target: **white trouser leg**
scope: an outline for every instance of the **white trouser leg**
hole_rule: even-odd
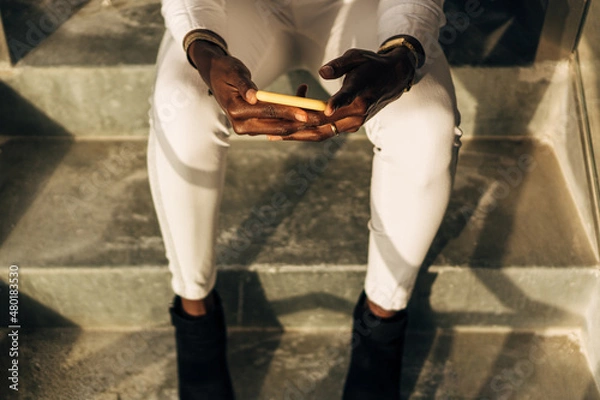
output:
[[[220,198],[222,191],[228,143],[228,127],[215,100],[208,96],[207,88],[194,69],[190,67],[180,46],[174,43],[167,31],[160,50],[155,90],[152,98],[151,127],[148,152],[149,172],[153,198],[167,252],[174,292],[185,298],[196,299],[205,297],[215,284],[214,253],[214,244]]]
[[[419,269],[439,227],[448,204],[459,142],[460,131],[457,127],[459,120],[454,89],[447,62],[439,45],[429,47],[428,63],[418,72],[421,78],[411,90],[385,108],[366,124],[367,135],[375,146],[371,187],[371,211],[368,267],[364,290],[370,299],[385,309],[398,310],[405,308],[414,286]],[[311,18],[308,9],[297,10],[296,15],[305,17],[298,23],[303,27],[301,45],[303,59],[310,70],[314,72],[324,63],[340,55],[350,47],[376,50],[379,46],[376,35],[376,4],[370,0],[357,0],[334,4],[328,0],[320,0],[322,12],[319,18]],[[330,93],[336,91],[342,82],[320,80]]]
[[[365,289],[369,298],[385,309],[398,310],[405,308],[412,292],[419,269],[440,225],[449,200],[459,144],[460,130],[456,127],[458,120],[454,91],[446,59],[441,57],[425,67],[423,79],[401,98],[388,106],[367,124],[367,131],[375,147],[371,187],[371,212],[368,267]]]
[[[157,64],[157,74],[154,92],[152,96],[151,123],[148,153],[148,164],[152,194],[166,248],[172,279],[172,286],[175,293],[187,299],[203,299],[214,287],[216,278],[215,259],[215,247],[219,209],[223,190],[227,151],[229,144],[228,121],[197,72],[188,62],[180,43],[175,43],[167,30],[160,49]],[[230,2],[229,19],[230,25],[224,28],[236,31],[229,43],[230,52],[243,61],[254,74],[253,78],[258,85],[263,85],[284,72],[291,62],[289,37],[282,25],[266,26],[253,3],[241,0]]]

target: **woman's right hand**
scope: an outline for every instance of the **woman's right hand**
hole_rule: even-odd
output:
[[[300,108],[281,105],[258,102],[256,96],[257,86],[252,82],[250,70],[238,59],[225,54],[221,48],[216,45],[206,41],[194,41],[189,49],[189,55],[191,60],[197,68],[203,80],[208,86],[218,103],[225,112],[237,134],[257,135],[261,134],[284,136],[308,128],[313,123],[318,123],[318,118]]]

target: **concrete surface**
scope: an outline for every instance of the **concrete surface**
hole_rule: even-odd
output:
[[[546,327],[583,328],[592,296],[600,277],[593,268],[559,268],[521,267],[493,269],[441,267],[431,267],[419,277],[409,308],[418,316],[410,322],[417,329],[448,328],[459,326],[497,326],[524,329],[541,329]],[[167,309],[172,297],[169,274],[166,268],[148,267],[105,268],[101,267],[39,269],[22,266],[20,270],[20,312],[24,326],[31,328],[44,327],[79,326],[87,328],[136,327],[163,327],[169,324]],[[331,328],[348,325],[354,302],[363,286],[365,267],[328,265],[299,267],[291,266],[254,265],[250,268],[220,270],[216,286],[224,299],[229,325],[242,327]],[[1,312],[0,325],[7,326],[6,312]],[[0,282],[0,290],[6,290],[5,283]]]
[[[15,262],[35,267],[164,265],[163,246],[150,197],[145,162],[145,141],[46,140],[10,139],[0,146],[4,183],[0,200],[2,211],[0,263]],[[327,156],[327,144],[272,143],[260,141],[234,143],[231,150],[218,243],[220,265],[278,264],[305,265],[325,264],[352,265],[366,264],[369,181],[372,152],[368,140],[349,140],[331,156]],[[507,266],[585,267],[595,265],[596,261],[580,225],[551,149],[532,140],[482,140],[467,140],[462,148],[453,196],[445,219],[428,259],[436,264],[496,268]],[[283,193],[290,201],[268,222],[257,211],[270,204],[275,193]],[[240,228],[256,219],[264,229],[250,237]],[[290,184],[289,176],[301,182]]]
[[[40,128],[34,127],[21,110],[36,109],[70,134],[81,136],[108,136],[147,135],[148,125],[148,99],[153,85],[154,71],[153,64],[141,65],[99,66],[82,66],[18,67],[0,75],[0,90],[5,93],[0,99],[0,116],[4,122],[0,130],[1,135],[40,135]],[[533,136],[546,138],[563,125],[556,123],[565,118],[564,109],[556,109],[562,104],[556,96],[566,91],[570,82],[563,72],[569,68],[565,63],[549,63],[528,67],[482,68],[476,67],[456,67],[452,70],[462,117],[462,128],[467,136]],[[267,88],[289,94],[299,81],[306,81],[312,88],[317,84],[305,73],[282,77]],[[53,134],[51,130],[43,135]]]
[[[142,64],[152,63],[163,31],[159,0],[118,0],[104,1],[98,0],[70,1],[75,7],[65,7],[62,0],[46,0],[38,4],[25,0],[8,0],[3,5],[14,21],[8,25],[8,32],[22,43],[28,43],[27,39],[33,30],[45,38],[40,46],[35,45],[26,58],[19,57],[22,64],[43,66],[54,65],[93,65]],[[442,30],[442,42],[451,62],[458,65],[519,65],[531,63],[535,56],[541,28],[543,9],[535,10],[515,4],[486,2],[482,5],[470,6],[461,1],[447,0],[445,6],[449,24]],[[55,27],[43,21],[44,16],[58,16],[60,23]],[[71,17],[83,2],[87,4]],[[43,51],[51,46],[56,52]],[[27,26],[24,21],[31,21]]]
[[[153,84],[154,65],[98,68],[72,67],[68,68],[14,68],[0,76],[0,89],[1,97],[0,118],[3,122],[0,131],[0,135],[38,136],[89,135],[148,135],[148,121],[149,99]]]
[[[584,100],[587,107],[587,121],[582,121],[588,123],[591,137],[592,155],[591,166],[595,167],[595,171],[591,171],[592,179],[596,178],[596,188],[600,187],[600,183],[597,181],[600,170],[600,78],[599,74],[600,68],[600,45],[597,39],[600,35],[600,5],[596,2],[592,2],[590,6],[590,10],[578,50],[579,64],[584,92]]]
[[[9,67],[11,63],[9,51],[3,26],[1,11],[0,12],[0,68],[5,68]]]
[[[466,331],[446,331],[433,334],[410,333],[406,346],[402,398],[408,400],[459,399],[580,400],[600,400],[580,350],[576,334],[548,335],[529,333],[513,333]],[[176,372],[173,334],[170,329],[139,332],[83,332],[73,329],[46,329],[33,333],[21,333],[20,400],[56,400],[61,399],[130,400],[176,399]],[[231,333],[229,355],[232,375],[239,400],[308,399],[340,399],[349,353],[349,331],[334,331],[316,332],[257,332],[239,331]],[[17,398],[7,393],[6,385],[1,385],[0,390],[6,400]]]
[[[72,16],[20,61],[19,65],[40,66],[82,66],[148,65],[156,62],[156,55],[164,30],[164,24],[160,11],[160,0],[113,0],[109,1],[91,0]]]
[[[25,114],[17,110],[35,108],[72,135],[147,135],[147,100],[153,83],[155,57],[163,30],[158,0],[91,1],[49,35],[23,57],[15,70],[0,79],[17,96],[0,96],[0,117],[4,123],[0,134],[27,135],[39,134],[39,129],[22,129],[31,126]],[[452,68],[464,124],[461,124],[466,135],[488,136],[549,136],[552,130],[562,125],[547,122],[564,117],[556,113],[561,97],[555,94],[570,84],[564,78],[565,63],[554,62],[525,67],[506,66],[501,68],[464,67]],[[466,33],[449,46],[451,58],[457,58],[456,46],[468,44],[477,49],[477,43],[465,43],[463,40],[482,40],[480,36],[490,34],[478,24],[486,24],[486,17],[493,18],[502,4],[485,10],[490,13],[473,20],[469,30],[479,32],[479,39]],[[45,10],[53,9],[49,4],[31,11],[28,22],[36,28],[42,25],[38,20]],[[290,84],[288,77],[277,82],[269,88],[276,91],[291,92],[295,84]],[[24,21],[7,27],[8,32],[16,31],[15,37],[27,36],[27,32],[21,32],[27,26]],[[31,5],[24,0],[12,0],[5,8],[30,9]],[[503,33],[514,38],[520,45],[526,42],[524,33],[512,32],[512,28]],[[498,41],[498,59],[509,60],[507,49]],[[525,54],[518,54],[517,59],[527,58]],[[483,57],[474,53],[467,57]],[[66,1],[66,0],[53,0],[46,3]],[[515,52],[518,46],[510,45]]]
[[[4,0],[0,6],[4,23],[4,27],[13,64],[19,62],[33,50],[41,45],[50,37],[73,15],[90,0]]]
[[[593,371],[598,388],[600,391],[600,307],[600,281],[598,281],[597,286],[594,291],[587,311],[587,324],[584,331],[584,347],[588,360],[591,372]]]
[[[460,67],[453,69],[466,137],[534,137],[554,148],[530,140],[470,140],[463,148],[454,196],[410,305],[419,318],[411,322],[413,329],[487,325],[539,330],[547,327],[584,328],[581,334],[589,365],[600,385],[600,284],[593,245],[593,205],[587,196],[587,176],[575,127],[580,122],[573,106],[572,79],[568,63],[547,63],[530,67],[487,68]],[[28,326],[166,326],[165,308],[171,296],[163,249],[147,190],[143,141],[20,141],[0,137],[0,264],[17,262],[22,266],[22,311]],[[219,288],[226,295],[228,321],[235,326],[306,327],[345,327],[365,270],[370,149],[363,136],[345,145],[292,204],[240,251],[231,250],[245,240],[240,227],[255,217],[251,208],[263,206],[271,194],[293,190],[282,182],[287,173],[298,173],[323,150],[314,146],[272,146],[266,149],[264,143],[234,145],[219,242],[221,268]],[[2,2],[0,16],[0,136],[146,136],[148,100],[154,75],[153,63],[162,31],[158,0],[7,0]],[[413,398],[598,398],[586,371],[582,380],[527,389],[529,380],[515,379],[511,372],[522,372],[522,359],[505,365],[498,357],[487,381],[470,381],[456,376],[475,376],[486,368],[459,373],[470,365],[462,357],[454,365],[449,342],[462,353],[470,353],[452,334],[424,341],[434,351],[432,369],[419,378]],[[315,357],[301,351],[318,346],[317,339],[303,336],[282,340],[283,355],[310,365],[298,382],[283,369],[270,368],[262,388],[254,384],[263,380],[244,373],[242,398],[329,398],[339,390],[344,371],[329,363],[332,375],[315,379]],[[93,399],[173,398],[173,351],[160,346],[151,354],[170,352],[169,364],[158,363],[109,387],[92,385]],[[579,52],[595,155],[600,154],[599,6],[593,2]],[[25,336],[45,350],[67,346],[67,341],[80,337],[75,329],[58,338],[53,331],[46,343],[35,335]],[[483,56],[506,60],[510,34],[480,49]],[[243,348],[268,358],[281,341],[275,335]],[[306,72],[283,76],[269,88],[276,91],[291,92],[296,83],[307,80]],[[484,348],[489,343],[512,342],[500,335],[461,336],[469,344]],[[118,333],[105,333],[83,341],[119,343]],[[85,377],[55,398],[77,398]],[[539,369],[552,384],[566,377],[564,374]],[[537,167],[527,172],[519,169],[521,156],[534,161]],[[7,68],[8,52],[1,47],[8,41],[17,68]],[[61,372],[43,367],[57,382],[70,382]],[[170,368],[169,376],[157,381],[154,376],[163,367]],[[528,336],[515,336],[513,342],[522,347]],[[560,354],[574,354],[571,347],[559,346]],[[149,299],[141,309],[130,299]],[[248,165],[263,175],[243,174]],[[57,394],[58,384],[40,385]],[[519,33],[518,43],[535,48]],[[96,354],[101,370],[107,355]],[[453,52],[456,61],[467,53]],[[349,179],[343,171],[358,171]],[[41,390],[29,398],[44,398]],[[474,19],[472,28],[486,21]]]
[[[148,99],[153,83],[155,54],[162,31],[158,2],[154,0],[135,0],[107,1],[93,0],[71,18],[57,26],[55,31],[32,50],[19,63],[19,67],[3,73],[0,79],[0,118],[3,122],[0,134],[9,135],[146,136],[148,128]],[[554,145],[569,190],[573,195],[589,242],[596,244],[598,239],[591,223],[592,210],[579,138],[568,124],[576,116],[572,109],[571,79],[568,61],[536,64],[530,67],[479,68],[469,67],[454,68],[453,72],[462,119],[462,128],[466,136],[533,136]],[[298,81],[315,82],[304,74],[283,77],[268,88],[275,91],[290,92]],[[34,10],[28,21],[35,26],[42,26],[38,14],[53,8],[49,6]],[[473,28],[490,16],[507,14],[494,5],[482,19],[472,20]],[[13,0],[8,8],[22,6],[22,0]],[[19,30],[17,25],[6,27],[9,32]]]
[[[597,39],[600,35],[600,4],[596,1],[592,1],[586,23],[578,50],[579,61],[588,119],[590,132],[591,136],[592,152],[594,157],[591,164],[592,168],[595,167],[595,171],[590,171],[592,179],[598,179],[598,173],[600,169],[600,78],[599,74],[600,66],[600,44]],[[600,339],[600,293],[600,282],[588,310],[587,338],[586,347],[591,370],[594,371],[597,385],[600,389]],[[596,181],[596,189],[600,187],[600,182]],[[597,209],[600,208],[600,204],[596,204]]]
[[[600,77],[598,72],[600,69],[600,44],[597,39],[600,35],[600,5],[596,2],[592,2],[588,18],[579,49],[579,54],[587,104],[590,126],[593,138],[594,148],[594,152],[596,156],[596,168],[600,172]]]
[[[145,163],[145,140],[122,141],[12,138],[0,145],[1,186],[0,264],[18,263],[21,267],[23,312],[30,326],[160,326],[166,323],[165,309],[171,297],[163,245],[149,193]],[[530,327],[557,326],[582,326],[584,311],[599,276],[594,257],[578,222],[573,204],[565,192],[552,150],[532,140],[471,139],[463,144],[453,196],[447,213],[424,267],[430,267],[419,280],[413,305],[424,318],[415,322],[419,326],[491,325]],[[358,139],[341,143],[330,160],[324,156],[325,144],[275,144],[262,141],[236,141],[231,148],[218,243],[220,274],[219,287],[230,306],[229,322],[242,326],[336,326],[347,323],[354,299],[362,286],[367,252],[368,192],[372,151],[368,140]],[[285,193],[290,203],[267,222],[256,211],[269,204],[274,193]],[[256,219],[263,229],[249,238],[240,227]],[[312,177],[301,186],[285,183],[289,173]],[[144,299],[144,308],[129,299]]]

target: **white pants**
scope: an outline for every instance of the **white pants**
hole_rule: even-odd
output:
[[[371,211],[368,265],[365,287],[368,297],[384,309],[399,310],[406,306],[420,267],[442,220],[449,199],[460,134],[454,89],[446,59],[439,48],[429,51],[429,62],[421,69],[420,79],[410,91],[386,107],[366,124],[367,134],[374,146],[371,188]],[[175,42],[167,30],[159,51],[156,82],[152,103],[148,158],[151,189],[166,247],[174,293],[189,299],[204,298],[216,284],[215,247],[219,207],[223,190],[227,151],[230,145],[228,121],[196,71],[188,62],[180,44]],[[270,1],[238,1],[227,1],[229,49],[234,56],[242,60],[252,73],[254,81],[261,89],[290,68],[304,67],[313,73],[326,62],[340,55],[349,48],[378,49],[376,3],[369,0],[344,1],[332,0],[291,1],[269,8]],[[331,94],[338,89],[341,81],[320,81]]]

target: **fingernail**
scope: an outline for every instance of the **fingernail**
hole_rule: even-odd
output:
[[[296,113],[295,116],[296,120],[303,122],[307,122],[307,115],[303,113]]]
[[[283,140],[283,138],[279,136],[268,136],[268,140],[271,141],[279,141]]]
[[[335,70],[331,67],[332,66],[326,65],[322,67],[321,66],[320,72],[323,77],[325,77],[333,75],[334,71]]]
[[[246,98],[251,104],[255,104],[256,102],[256,90],[254,89],[249,89],[246,93]]]
[[[327,105],[325,110],[324,113],[327,117],[331,116],[334,112],[333,108],[329,105]]]

